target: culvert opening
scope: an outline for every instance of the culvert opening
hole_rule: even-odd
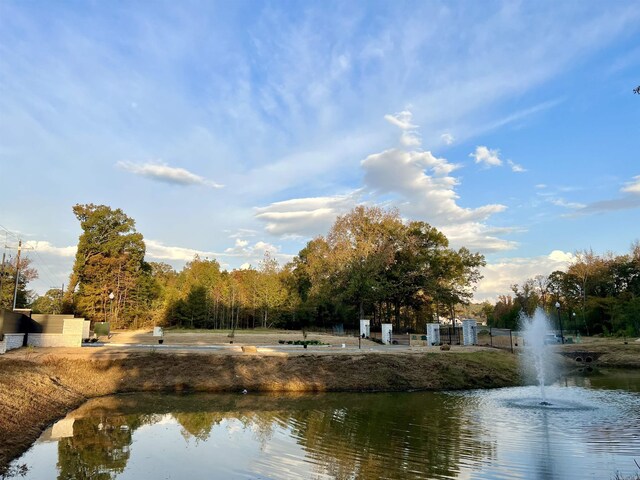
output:
[[[586,357],[585,360],[586,363],[591,363],[593,359],[591,358],[593,357]]]
[[[584,362],[583,361],[582,357],[576,357],[575,360],[576,362],[580,363]]]

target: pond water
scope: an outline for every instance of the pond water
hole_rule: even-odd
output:
[[[526,479],[612,479],[616,474],[633,475],[639,472],[633,461],[640,458],[640,371],[595,371],[588,374],[567,376],[547,390],[548,407],[537,404],[538,387],[443,393],[423,392],[406,393],[289,395],[225,394],[159,395],[141,394],[110,397],[92,400],[50,428],[22,457],[11,463],[16,478],[39,479],[182,479],[186,478],[255,479],[407,479],[411,478]],[[26,473],[17,474],[19,465],[26,465]]]

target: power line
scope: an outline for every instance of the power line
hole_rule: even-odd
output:
[[[63,284],[64,280],[60,281],[61,277],[51,271],[45,261],[42,257],[37,250],[37,244],[39,243],[35,242],[35,246],[30,246],[28,247],[24,246],[21,248],[26,249],[33,250],[33,251],[39,259],[38,266],[45,270],[41,272],[45,275],[48,282],[52,284]],[[4,230],[6,235],[10,235],[11,236],[20,242],[21,240],[18,235],[7,228],[0,224],[0,229]],[[7,242],[5,237],[5,250],[8,248],[16,248],[14,247],[8,247]]]
[[[61,282],[61,277],[57,276],[59,275],[53,273],[46,264],[44,260],[39,253],[37,249],[37,242],[35,247],[33,247],[33,251],[40,260],[40,264],[46,271],[47,275],[51,275],[47,279],[53,284],[61,284],[65,282],[63,278]]]
[[[10,235],[16,239],[16,240],[20,240],[19,236],[18,235],[7,228],[0,224],[0,228],[6,232],[6,234]]]

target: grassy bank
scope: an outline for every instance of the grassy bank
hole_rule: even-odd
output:
[[[180,355],[165,353],[132,353],[123,358],[98,359],[78,358],[69,359],[52,354],[28,360],[9,357],[0,358],[0,451],[0,471],[29,446],[49,424],[90,398],[117,393],[151,391],[182,391],[231,392],[246,389],[250,391],[387,391],[489,388],[517,385],[520,381],[516,356],[496,351],[480,351],[471,353],[414,355],[409,354],[319,355],[276,356]]]
[[[621,340],[617,339],[616,340],[584,343],[582,344],[566,345],[560,348],[564,351],[568,352],[575,351],[586,351],[600,354],[597,362],[597,366],[604,367],[629,368],[640,369],[640,343],[631,341],[626,344]]]

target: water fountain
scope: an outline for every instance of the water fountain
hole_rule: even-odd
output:
[[[528,365],[534,365],[536,376],[540,390],[541,401],[540,405],[547,406],[551,405],[547,401],[545,387],[545,381],[551,377],[553,366],[550,360],[549,351],[550,346],[546,344],[545,340],[550,329],[548,318],[544,311],[538,307],[531,318],[523,314],[521,318],[522,329],[524,333],[524,341],[525,345],[524,354],[524,358]]]
[[[539,391],[539,396],[517,396],[507,401],[510,406],[518,408],[554,410],[591,410],[593,406],[584,404],[574,395],[570,389],[561,389],[549,386],[558,379],[558,356],[553,354],[556,343],[555,337],[548,317],[542,308],[537,308],[532,317],[522,314],[520,319],[524,342],[522,353],[522,365],[526,376],[534,375]],[[525,387],[523,391],[527,391],[530,387]],[[553,398],[548,397],[553,394]]]

